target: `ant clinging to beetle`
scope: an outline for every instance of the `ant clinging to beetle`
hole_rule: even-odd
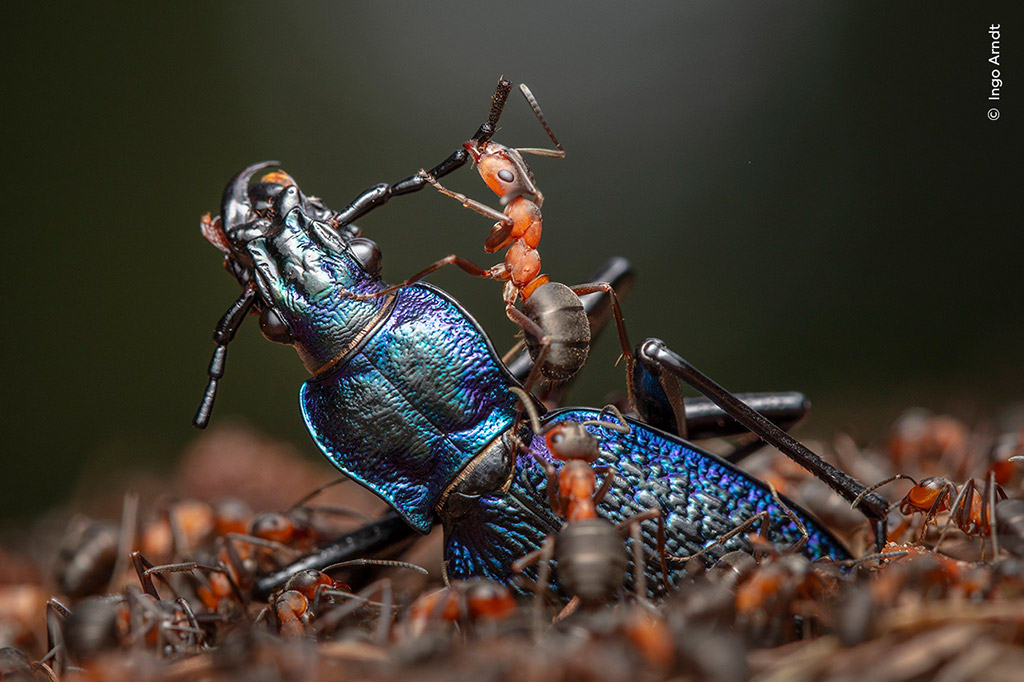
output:
[[[485,242],[484,249],[488,254],[508,247],[504,261],[486,269],[454,254],[442,258],[402,283],[376,293],[353,297],[359,299],[382,296],[412,284],[447,265],[454,265],[471,275],[505,282],[503,297],[508,318],[525,332],[525,340],[535,366],[524,384],[529,390],[540,375],[553,382],[567,381],[582,367],[589,353],[591,330],[579,296],[606,291],[610,296],[623,356],[630,362],[632,355],[616,294],[610,283],[600,282],[571,286],[551,281],[547,274],[540,274],[541,262],[538,247],[542,230],[541,206],[543,198],[530,168],[523,158],[524,153],[554,158],[565,158],[565,152],[550,128],[534,96],[525,84],[520,89],[556,149],[507,147],[490,139],[501,115],[511,83],[502,77],[494,96],[485,135],[478,135],[463,144],[484,181],[499,197],[504,208],[502,212],[445,187],[430,173],[422,169],[417,176],[434,187],[441,193],[457,200],[465,207],[497,221]],[[523,302],[521,310],[514,305],[520,298]]]
[[[657,521],[657,555],[666,589],[671,590],[666,562],[664,521],[660,508],[653,507],[627,517],[615,525],[597,514],[597,507],[605,498],[612,486],[616,471],[611,465],[595,466],[602,455],[598,438],[585,428],[592,424],[626,435],[632,429],[613,404],[601,411],[602,419],[593,420],[554,422],[541,427],[539,416],[529,394],[517,387],[512,387],[529,416],[533,434],[543,437],[550,457],[563,463],[558,469],[548,459],[524,446],[523,450],[531,455],[545,472],[548,501],[551,509],[565,521],[560,531],[544,540],[541,547],[520,558],[512,564],[513,573],[520,573],[527,567],[539,561],[543,562],[535,590],[538,603],[542,601],[552,558],[558,563],[559,583],[584,606],[608,603],[622,586],[626,577],[626,559],[622,531],[629,529],[633,536],[634,588],[639,599],[645,599],[647,594],[644,551],[640,538],[640,523],[651,520]],[[602,418],[607,409],[618,419],[613,423]],[[597,477],[604,475],[603,483],[598,488]]]

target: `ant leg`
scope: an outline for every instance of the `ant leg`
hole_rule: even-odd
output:
[[[379,616],[375,636],[377,642],[383,644],[387,639],[387,634],[390,630],[394,609],[394,594],[392,582],[389,578],[383,578],[368,585],[357,593],[352,593],[340,590],[318,588],[316,598],[318,602],[323,600],[323,595],[348,600],[346,604],[337,606],[324,612],[317,620],[314,629],[318,634],[331,632],[343,619],[363,606],[374,606],[379,608]],[[379,595],[380,601],[372,601],[370,596]]]
[[[54,663],[52,669],[58,676],[62,675],[67,663],[67,651],[63,633],[62,622],[66,622],[71,616],[71,610],[56,598],[52,597],[47,600],[44,617],[47,635],[47,657],[52,655]]]
[[[688,561],[702,556],[709,551],[716,547],[723,546],[729,540],[750,528],[760,522],[765,522],[769,521],[769,515],[767,511],[762,511],[750,517],[740,524],[718,538],[712,543],[692,554],[680,556],[671,556],[667,557],[668,561],[675,563],[684,563]]]
[[[135,542],[137,532],[139,505],[139,495],[134,492],[126,492],[122,504],[122,514],[117,551],[117,556],[106,591],[110,593],[114,591],[115,582],[119,580],[127,562],[126,557],[128,557]]]
[[[794,553],[803,547],[809,540],[809,535],[805,525],[793,511],[783,501],[774,486],[769,483],[768,486],[772,496],[776,503],[784,513],[797,528],[801,535],[799,539],[787,550]]]
[[[550,338],[540,326],[519,309],[510,304],[506,308],[507,317],[524,331],[524,333],[536,339],[538,349],[533,362],[533,366],[523,384],[523,389],[529,392],[541,377],[543,364],[551,344]]]
[[[529,566],[535,563],[541,563],[537,579],[534,584],[534,629],[536,637],[540,637],[543,627],[543,615],[544,595],[550,583],[551,564],[553,559],[555,547],[555,536],[548,536],[543,542],[541,548],[533,551],[513,562],[511,569],[513,573],[520,573]]]
[[[910,480],[916,487],[918,483],[913,477],[904,474],[898,473],[872,485],[865,488],[851,503],[851,508],[857,508],[862,499],[875,490],[897,480]]]
[[[986,483],[981,512],[981,520],[983,527],[987,529],[991,536],[992,548],[994,558],[998,558],[1000,551],[995,519],[995,514],[997,491],[1002,492],[998,485],[995,482],[995,472],[990,470],[986,478]]]
[[[331,220],[338,226],[346,227],[372,210],[386,203],[390,198],[412,193],[421,190],[427,183],[421,175],[418,173],[392,185],[385,183],[372,186],[363,192],[342,211],[334,213]],[[496,131],[498,122],[511,89],[511,82],[501,78],[493,95],[488,120],[480,126],[472,139],[479,144],[489,141]],[[451,154],[443,161],[428,172],[433,178],[440,178],[462,167],[471,158],[467,150],[460,148]]]
[[[637,530],[643,521],[656,519],[658,523],[657,538],[657,548],[663,584],[668,592],[673,589],[669,577],[666,556],[666,540],[664,520],[664,516],[658,508],[651,508],[643,512],[634,515],[620,522],[616,527],[620,530],[628,525]],[[640,595],[646,595],[646,576],[644,575],[643,582],[645,586],[643,590],[637,589],[638,596],[646,602],[646,597]],[[634,571],[638,563],[636,557],[636,549],[634,549]],[[640,563],[641,567],[646,564],[645,560],[641,559]],[[634,577],[635,585],[639,586],[640,582]]]
[[[627,297],[632,287],[635,277],[635,273],[629,261],[620,257],[613,257],[591,276],[590,281],[601,281],[610,283],[620,301]],[[589,294],[585,294],[579,297],[587,316],[591,332],[591,344],[595,341],[612,317],[612,303],[610,295],[603,290]],[[521,382],[525,381],[534,365],[523,340],[509,354],[503,360],[514,377]],[[537,381],[535,393],[547,404],[558,404],[577,375],[564,382],[552,383],[542,378]]]
[[[538,453],[520,444],[521,448],[531,454],[541,468],[546,472],[546,484],[550,506],[557,515],[562,516],[565,510],[558,500],[557,491],[558,487],[557,480],[557,469]],[[510,391],[514,393],[519,399],[520,409],[525,409],[529,416],[533,433],[540,434],[544,432],[540,425],[539,416],[530,394],[524,389],[517,387],[510,387]]]
[[[672,351],[659,339],[648,339],[637,346],[636,357],[653,376],[659,376],[663,370],[671,373],[705,395],[731,416],[761,438],[774,446],[827,484],[840,495],[851,502],[859,498],[858,507],[871,523],[874,532],[876,545],[880,550],[886,542],[886,518],[889,502],[875,493],[864,495],[865,485],[826,461],[688,363],[685,359]]]
[[[138,551],[131,552],[131,559],[143,590],[147,594],[158,600],[161,599],[156,589],[152,576],[147,570],[153,568],[153,564],[148,560]]]
[[[950,525],[954,523],[967,534],[971,529],[971,509],[976,492],[975,484],[973,478],[966,482],[960,490],[950,508],[950,513],[932,550],[937,551],[945,537]],[[924,525],[927,527],[927,521],[934,517],[938,512],[937,508],[944,499],[948,498],[948,487],[937,498],[929,512]]]
[[[603,281],[570,286],[569,288],[578,296],[603,292],[608,295],[614,317],[622,351],[622,356],[627,360],[627,368],[631,366],[633,355],[624,323],[623,317],[615,288],[608,282]]]
[[[496,279],[500,279],[499,275],[504,269],[504,264],[502,263],[490,269],[485,269],[455,254],[450,254],[427,267],[401,283],[386,288],[380,291],[368,294],[345,294],[355,300],[366,300],[388,295],[396,291],[410,286],[423,279],[434,272],[448,265],[455,265],[468,274],[476,277]]]
[[[208,644],[205,631],[200,627],[193,610],[191,606],[187,600],[179,597],[174,603],[177,603],[184,613],[192,631],[191,633],[195,639],[197,648],[200,648],[208,652],[211,648]]]
[[[488,243],[498,238],[498,234],[505,234],[512,229],[513,220],[501,212],[483,203],[469,198],[465,195],[448,189],[442,185],[430,174],[421,169],[419,176],[434,187],[440,193],[461,202],[462,206],[502,224],[503,232],[495,233],[488,238]]]
[[[630,530],[630,536],[632,552],[634,579],[634,587],[637,600],[643,603],[647,602],[647,582],[646,578],[644,550],[642,539],[641,531],[639,523],[632,523]]]
[[[616,473],[614,467],[610,466],[597,466],[592,468],[597,475],[603,474],[604,478],[600,487],[594,494],[592,498],[595,505],[599,505],[603,500],[610,489],[614,481]]]
[[[950,491],[956,492],[956,487],[951,483],[947,482],[929,508],[924,517],[920,536],[917,541],[923,541],[929,523],[935,521],[937,526],[936,516],[942,509],[944,504],[948,504],[952,494]],[[959,493],[953,503],[954,508],[960,498]],[[966,489],[966,484],[961,491],[962,494]]]

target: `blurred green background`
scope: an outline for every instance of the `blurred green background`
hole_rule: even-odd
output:
[[[1010,3],[930,3],[926,13],[919,3],[701,3],[673,1],[644,3],[393,3],[88,3],[57,10],[24,3],[7,7],[4,28],[5,205],[4,442],[0,519],[21,519],[64,500],[86,481],[103,481],[103,473],[141,468],[168,470],[195,433],[189,422],[203,390],[213,327],[238,290],[197,228],[202,212],[217,212],[222,186],[235,171],[254,160],[279,158],[305,189],[339,208],[372,183],[397,180],[441,160],[482,122],[498,75],[530,84],[569,155],[565,161],[538,159],[533,166],[545,196],[544,269],[562,281],[577,282],[612,254],[626,255],[639,269],[637,285],[625,308],[632,337],[659,336],[733,390],[802,389],[816,404],[805,434],[843,427],[874,435],[907,405],[921,405],[981,419],[1022,398],[1024,317],[1020,202],[1022,33],[1005,23],[1001,120],[988,121],[990,24],[1009,21]],[[305,372],[290,350],[264,342],[253,323],[235,341],[213,422],[246,421],[319,457],[302,426],[296,395]],[[489,266],[481,246],[491,224],[431,191],[394,202],[359,223],[384,249],[386,278],[397,281],[451,251]],[[500,287],[453,271],[431,277],[462,300],[504,349],[514,333],[500,306]],[[595,405],[622,383],[612,338],[596,348],[572,402]],[[497,140],[522,147],[547,142],[525,103],[514,93]],[[449,185],[496,205],[475,174],[462,170]]]

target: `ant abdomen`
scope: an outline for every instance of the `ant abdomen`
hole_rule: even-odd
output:
[[[604,519],[594,518],[581,520],[566,524],[556,540],[555,559],[557,563],[559,580],[569,593],[577,595],[584,604],[606,603],[621,588],[626,576],[627,558],[621,533]]]
[[[547,282],[539,287],[524,301],[522,312],[543,330],[549,344],[540,368],[541,373],[548,379],[555,382],[564,381],[573,376],[584,364],[589,353],[591,333],[587,315],[579,298],[568,286],[557,282]],[[526,342],[531,358],[536,360],[542,341],[527,332]]]

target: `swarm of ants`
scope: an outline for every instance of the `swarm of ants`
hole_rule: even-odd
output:
[[[786,459],[766,450],[745,464],[772,487],[816,514],[859,558],[848,562],[810,562],[791,548],[761,540],[757,522],[744,528],[754,552],[726,552],[719,546],[685,559],[687,575],[663,601],[652,601],[632,577],[581,599],[548,577],[511,587],[483,580],[447,583],[435,535],[389,554],[299,573],[263,602],[253,595],[254,580],[373,517],[382,509],[351,482],[328,486],[331,477],[286,448],[241,431],[212,432],[186,453],[175,484],[156,494],[152,482],[141,479],[104,518],[61,516],[62,532],[33,532],[34,536],[64,535],[44,551],[7,542],[0,556],[0,680],[302,680],[363,679],[616,680],[704,679],[715,680],[1018,680],[1024,653],[1024,430],[996,438],[952,418],[911,411],[898,420],[880,447],[860,447],[847,435],[836,438],[830,454],[840,467],[877,486],[893,502],[885,551],[876,552],[863,517]]]

